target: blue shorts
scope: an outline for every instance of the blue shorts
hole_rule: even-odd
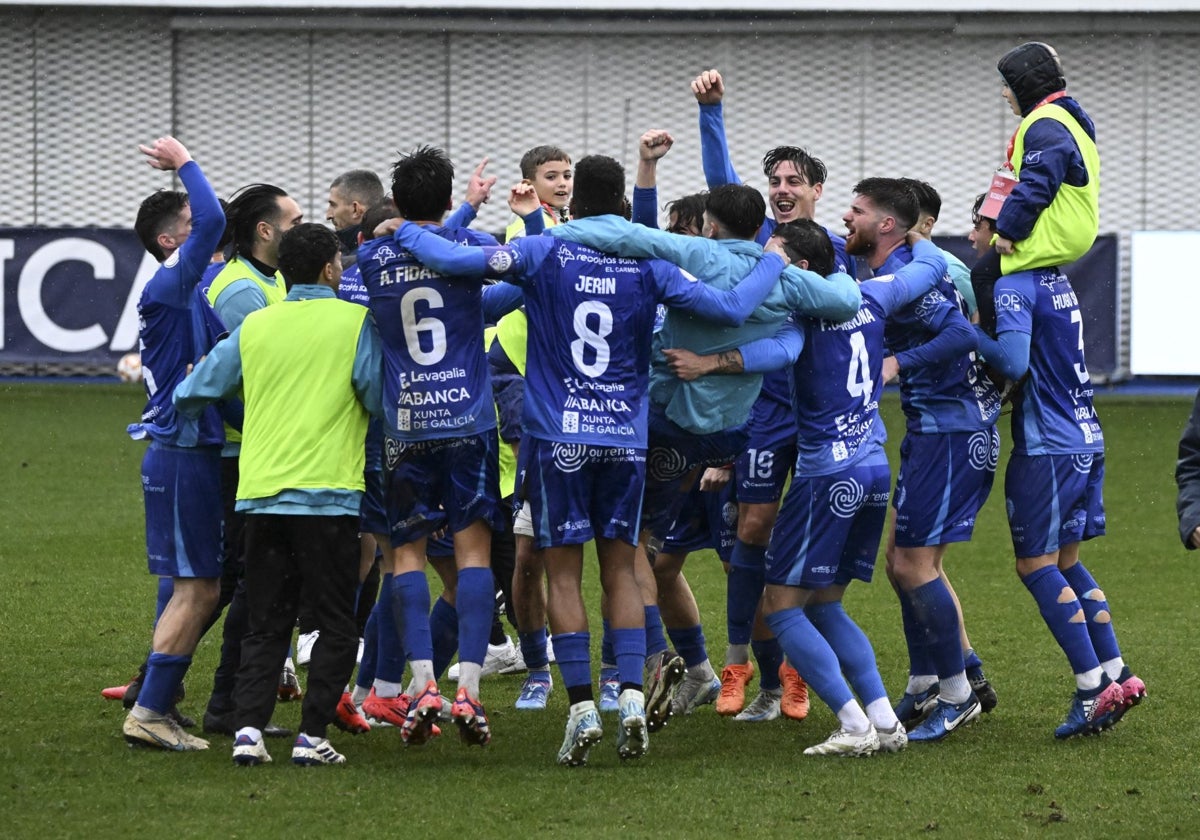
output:
[[[735,460],[735,479],[737,483],[737,498],[741,503],[756,504],[776,503],[780,500],[797,457],[797,440],[798,432],[793,411],[773,400],[761,399],[755,405],[747,427],[749,438],[746,448]]]
[[[676,554],[705,549],[715,549],[722,562],[729,562],[736,539],[738,516],[738,504],[733,491],[734,482],[730,481],[725,487],[718,491],[701,492],[698,481],[694,486],[673,526],[667,534],[660,553]]]
[[[935,434],[908,433],[903,441],[900,450],[900,467],[892,502],[896,510],[895,544],[902,547],[936,546],[970,540],[978,513],[990,493],[999,456],[999,434],[995,426],[981,431]]]
[[[149,573],[160,576],[186,578],[219,578],[222,572],[223,550],[223,515],[220,447],[180,448],[152,442],[143,458],[142,475],[146,525],[146,541]]]
[[[636,545],[646,466],[645,451],[639,449],[553,442],[526,436],[521,443],[518,485],[522,487],[520,495],[530,503],[534,535],[538,548],[583,544],[599,536]]]
[[[381,469],[369,470],[364,471],[365,491],[360,505],[359,526],[360,533],[390,535],[385,500],[385,487],[384,474]]]
[[[834,585],[844,585],[855,579],[867,582],[871,580],[886,517],[891,472],[886,460],[871,457],[866,464],[860,463],[833,474],[809,478],[795,476],[784,498],[766,555],[766,583],[819,589]]]
[[[646,484],[642,507],[642,527],[661,537],[669,532],[681,510],[691,488],[684,484],[699,477],[694,473],[701,468],[730,464],[745,449],[748,435],[746,426],[705,435],[698,435],[685,431],[666,417],[661,408],[652,407],[649,415],[648,430],[649,447],[647,451]]]
[[[1081,453],[1073,455],[1013,455],[1010,459],[1005,478],[1006,505],[1015,555],[1019,558],[1035,557],[1052,553],[1064,546],[1105,535],[1106,521],[1103,500],[1104,454]]]
[[[500,513],[498,475],[498,442],[495,429],[481,434],[414,442],[404,442],[389,438],[385,439],[384,455],[386,511],[393,547],[410,543],[445,527],[452,535],[483,519],[491,528],[497,524]]]

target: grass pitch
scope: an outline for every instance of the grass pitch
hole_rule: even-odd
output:
[[[138,468],[143,449],[123,434],[143,404],[139,389],[127,386],[4,384],[0,384],[0,555],[4,586],[0,586],[0,835],[7,837],[348,837],[395,833],[474,838],[549,836],[684,838],[799,834],[822,837],[1197,836],[1200,832],[1200,727],[1194,714],[1198,599],[1196,556],[1183,551],[1175,532],[1173,462],[1189,399],[1100,397],[1099,410],[1108,437],[1106,496],[1110,535],[1084,547],[1083,557],[1109,596],[1125,657],[1149,685],[1149,698],[1109,734],[1059,743],[1051,737],[1074,688],[1068,667],[1014,573],[999,480],[971,543],[952,548],[946,566],[964,604],[969,632],[1000,698],[997,710],[939,745],[914,745],[902,754],[853,761],[804,757],[800,752],[836,727],[835,717],[816,700],[808,721],[743,724],[720,718],[708,707],[654,735],[646,758],[623,767],[616,756],[614,720],[587,767],[569,770],[553,764],[567,714],[564,692],[557,688],[547,713],[515,712],[520,676],[487,677],[482,690],[496,736],[487,750],[464,748],[451,731],[426,749],[403,749],[396,730],[332,736],[348,765],[304,770],[289,765],[290,743],[268,742],[276,763],[246,770],[231,765],[228,739],[216,738],[207,753],[172,755],[128,749],[121,738],[122,708],[99,697],[100,688],[126,680],[149,644],[155,584],[145,570]],[[880,568],[875,584],[851,587],[846,604],[871,638],[892,697],[903,689],[906,664],[898,607]],[[724,579],[713,554],[692,556],[685,570],[704,612],[711,656],[719,671],[724,647]],[[202,712],[219,646],[218,633],[203,640],[188,680],[187,712]],[[894,451],[902,432],[898,403],[891,397],[885,406]],[[300,709],[280,704],[275,720],[295,727]]]

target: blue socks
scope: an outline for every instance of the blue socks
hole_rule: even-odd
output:
[[[152,652],[148,658],[145,678],[136,704],[160,714],[166,714],[174,704],[176,693],[192,661],[192,657]]]
[[[752,640],[750,644],[759,668],[759,686],[762,691],[774,691],[781,688],[779,669],[783,661],[783,650],[777,638],[771,638],[763,640]]]
[[[642,687],[647,651],[645,628],[614,628],[610,630],[621,687],[634,686]]]
[[[390,573],[381,576],[380,595],[371,617],[376,621],[377,654],[374,678],[398,684],[402,682],[405,665],[401,629],[397,626],[393,595],[394,587],[394,576]],[[364,667],[367,653],[364,649]],[[370,631],[366,635],[370,639]]]
[[[727,580],[727,631],[729,645],[742,645],[750,643],[754,617],[764,588],[766,547],[750,545],[737,539],[733,548]]]
[[[1074,674],[1084,674],[1101,667],[1085,621],[1071,621],[1078,615],[1082,615],[1082,605],[1058,567],[1052,564],[1037,570],[1021,580],[1033,596],[1048,627],[1068,659]]]
[[[803,611],[834,652],[841,670],[865,707],[876,701],[887,696],[878,670],[874,653],[869,641],[864,633],[845,611],[841,601],[807,606]],[[789,656],[793,666],[798,665],[799,659]]]
[[[543,670],[549,667],[546,649],[547,634],[545,626],[530,632],[518,632],[518,638],[523,658],[529,670]]]
[[[435,677],[441,678],[459,648],[459,614],[455,606],[439,596],[435,601],[428,619],[431,636],[433,653],[432,660]]]
[[[590,664],[590,632],[555,634],[552,638],[556,656],[556,660],[564,686],[568,689],[586,686],[589,692],[591,687]]]
[[[468,567],[458,571],[457,578],[458,637],[460,661],[482,664],[487,652],[488,640],[491,632],[495,600],[494,575],[489,567]]]
[[[916,675],[936,673],[941,680],[964,672],[964,666],[959,631],[958,615],[953,598],[943,580],[939,577],[906,593],[918,637],[924,644],[918,644],[931,661],[934,671],[909,671]],[[909,629],[906,622],[906,637]],[[912,647],[910,642],[910,660]]]
[[[900,604],[903,626],[909,658],[909,676],[933,675],[937,672],[931,653],[928,633],[918,620],[915,613],[911,594],[900,589],[897,593]]]
[[[403,628],[403,640],[405,653],[410,660],[433,660],[433,648],[430,630],[430,594],[427,580],[424,571],[413,571],[396,575],[393,580],[393,604]]]
[[[676,651],[684,660],[688,668],[701,664],[708,659],[705,636],[700,624],[694,626],[681,628],[667,628],[667,632]]]
[[[766,621],[791,661],[811,689],[836,713],[854,698],[841,672],[838,658],[833,649],[800,607],[793,607],[773,613],[766,617]]]
[[[378,638],[378,622],[379,602],[373,608],[364,627],[364,640],[362,656],[358,666],[355,681],[355,686],[369,690],[374,683],[377,667],[379,643]]]
[[[1103,662],[1119,658],[1121,654],[1113,626],[1108,603],[1103,593],[1089,572],[1081,562],[1077,562],[1062,572],[1063,576],[1077,596],[1084,611],[1088,632],[1098,659]]]

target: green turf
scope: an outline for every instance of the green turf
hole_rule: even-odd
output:
[[[403,750],[395,729],[333,738],[350,762],[345,767],[304,770],[288,765],[289,748],[272,741],[276,764],[247,770],[231,766],[228,739],[216,739],[207,754],[170,755],[128,749],[120,737],[121,708],[98,697],[101,687],[126,680],[148,642],[155,586],[144,567],[138,465],[143,450],[122,432],[142,407],[138,389],[118,386],[0,384],[0,511],[0,627],[0,837],[369,837],[383,832],[466,838],[549,836],[751,837],[802,833],[822,837],[1194,836],[1200,832],[1200,774],[1194,764],[1200,729],[1193,714],[1197,610],[1195,556],[1184,553],[1176,535],[1172,473],[1176,442],[1189,409],[1189,400],[1101,397],[1099,407],[1108,437],[1106,497],[1110,535],[1082,552],[1111,600],[1124,652],[1149,685],[1150,697],[1109,734],[1059,744],[1051,737],[1074,687],[1067,667],[1013,570],[999,488],[983,513],[973,544],[953,548],[946,565],[964,603],[969,630],[1001,699],[997,711],[943,744],[911,747],[900,755],[851,760],[806,758],[800,752],[835,728],[834,717],[817,702],[808,721],[750,725],[724,720],[707,708],[652,737],[649,755],[628,767],[617,761],[612,722],[589,767],[567,770],[554,765],[567,704],[558,690],[547,713],[514,712],[520,676],[487,678],[483,689],[496,737],[487,750],[466,749],[450,733],[426,749]],[[852,588],[846,602],[873,641],[889,691],[902,689],[906,663],[895,597],[881,580]],[[723,577],[711,554],[699,554],[685,568],[705,615],[711,653],[719,669],[724,646]],[[202,712],[220,640],[204,639],[188,681],[187,711]],[[299,708],[280,705],[276,721],[295,726]],[[884,409],[898,443],[898,404],[890,398]]]

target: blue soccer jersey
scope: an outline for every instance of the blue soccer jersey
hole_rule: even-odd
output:
[[[358,263],[369,298],[369,306],[379,326],[384,352],[384,391],[385,435],[400,441],[416,441],[475,435],[495,428],[496,421],[484,344],[484,320],[482,300],[482,278],[451,279],[426,266],[388,236],[367,241],[358,250]],[[454,229],[431,225],[431,235],[462,245],[496,245],[494,237],[462,228]]]
[[[191,231],[184,244],[159,267],[144,289],[138,303],[139,343],[147,402],[139,422],[128,426],[128,433],[135,439],[150,438],[164,444],[187,447],[222,444],[224,440],[223,427],[215,409],[206,410],[196,422],[178,415],[172,403],[172,393],[187,374],[187,366],[195,360],[195,352],[199,344],[192,310],[194,289],[201,281],[224,231],[225,218],[216,195],[200,168],[193,160],[178,169],[178,174],[187,191],[192,215]]]
[[[933,290],[891,315],[886,323],[885,340],[888,350],[900,364],[901,403],[909,432],[938,433],[982,430],[994,424],[1000,409],[1000,393],[984,373],[975,353],[976,338],[966,316],[966,306],[947,271]],[[912,250],[903,245],[892,253],[879,269],[879,274],[893,274],[912,260]]]
[[[345,301],[359,304],[365,306],[369,306],[370,298],[366,287],[363,282],[361,270],[356,260],[353,265],[346,267],[343,271],[337,294],[338,298]]]
[[[694,312],[719,323],[734,324],[748,316],[776,282],[782,261],[770,254],[762,259],[772,271],[754,271],[734,289],[716,292],[663,261],[614,257],[579,244],[542,237],[524,237],[505,247],[477,249],[454,248],[412,224],[405,224],[396,232],[396,243],[418,255],[424,263],[449,273],[500,276],[524,287],[528,324],[528,358],[523,419],[526,433],[544,440],[578,444],[640,448],[647,447],[647,392],[652,335],[658,302]]]
[[[997,316],[997,333],[1018,332],[1030,336],[1029,376],[1014,407],[1012,419],[1013,453],[1022,455],[1100,453],[1104,450],[1103,432],[1093,404],[1093,389],[1084,356],[1083,321],[1077,298],[1066,275],[1054,269],[1021,272],[1001,277],[997,282],[994,291]]]
[[[945,271],[945,262],[938,249],[928,243],[918,243],[912,262],[893,275],[884,275],[860,284],[863,303],[855,317],[840,323],[809,319],[804,326],[805,338],[804,349],[793,368],[793,397],[799,434],[797,474],[808,477],[829,474],[854,464],[881,449],[887,435],[877,409],[881,392],[885,318],[930,291]]]

